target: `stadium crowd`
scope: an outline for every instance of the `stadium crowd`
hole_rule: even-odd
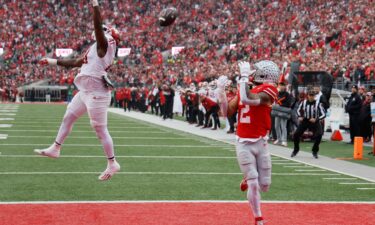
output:
[[[372,0],[344,1],[325,0],[263,1],[254,0],[214,1],[198,1],[194,0],[180,1],[167,1],[147,0],[145,1],[103,1],[103,18],[122,32],[122,40],[119,47],[131,47],[131,55],[117,61],[111,72],[117,81],[130,84],[134,81],[144,84],[151,84],[157,82],[176,82],[184,86],[194,82],[200,82],[222,74],[231,75],[237,72],[233,66],[235,61],[242,60],[255,61],[261,59],[271,59],[281,66],[284,62],[301,61],[302,65],[301,70],[322,70],[331,72],[334,76],[356,82],[374,81],[375,35],[374,28],[375,7]],[[92,14],[84,1],[71,2],[66,0],[26,1],[1,0],[0,44],[5,53],[0,57],[0,84],[9,90],[41,79],[49,79],[58,84],[70,76],[70,71],[59,68],[41,69],[36,63],[40,58],[47,55],[54,56],[56,48],[72,48],[75,55],[82,54],[91,41],[92,24],[88,22]],[[178,21],[172,27],[162,28],[157,25],[157,15],[165,5],[172,5],[179,9]],[[167,58],[162,54],[173,46],[185,46],[185,50],[176,57]]]

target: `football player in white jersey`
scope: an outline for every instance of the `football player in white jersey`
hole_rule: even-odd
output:
[[[114,174],[120,170],[120,166],[115,158],[113,142],[107,128],[107,109],[111,101],[110,88],[112,85],[108,79],[106,70],[112,65],[115,55],[117,43],[119,39],[119,33],[116,29],[103,26],[99,8],[98,0],[92,0],[93,8],[94,34],[95,42],[82,57],[73,59],[59,59],[43,58],[39,63],[42,65],[55,65],[67,67],[81,67],[80,73],[75,78],[74,82],[80,91],[74,97],[72,101],[68,106],[56,138],[54,143],[49,147],[45,149],[34,149],[37,154],[53,158],[59,157],[61,146],[71,131],[74,123],[80,117],[87,112],[89,116],[91,125],[102,144],[106,156],[108,160],[107,167],[103,173],[97,178],[100,180],[109,180]]]

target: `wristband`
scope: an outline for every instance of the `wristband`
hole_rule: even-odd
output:
[[[92,0],[93,7],[99,6],[98,0]]]
[[[53,65],[56,66],[57,64],[57,59],[55,59],[47,58],[47,61],[49,65]]]

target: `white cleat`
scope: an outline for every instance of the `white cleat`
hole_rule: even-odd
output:
[[[120,171],[121,166],[120,168],[120,166],[117,162],[117,161],[114,162],[108,165],[105,171],[103,172],[102,173],[98,178],[99,180],[104,181],[109,180],[113,175],[119,171]]]
[[[282,146],[287,147],[288,143],[287,145],[287,142],[282,142],[281,144]]]
[[[56,146],[54,143],[53,146],[52,144],[49,148],[43,149],[34,149],[34,152],[42,156],[44,156],[52,158],[58,158],[60,155],[60,151]]]
[[[276,140],[272,143],[275,145],[279,144],[279,140]]]

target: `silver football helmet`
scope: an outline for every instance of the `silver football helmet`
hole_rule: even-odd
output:
[[[253,74],[253,81],[257,83],[277,83],[279,79],[280,73],[281,73],[279,68],[274,62],[267,60],[262,60],[262,61],[255,63],[254,66],[255,71]]]

